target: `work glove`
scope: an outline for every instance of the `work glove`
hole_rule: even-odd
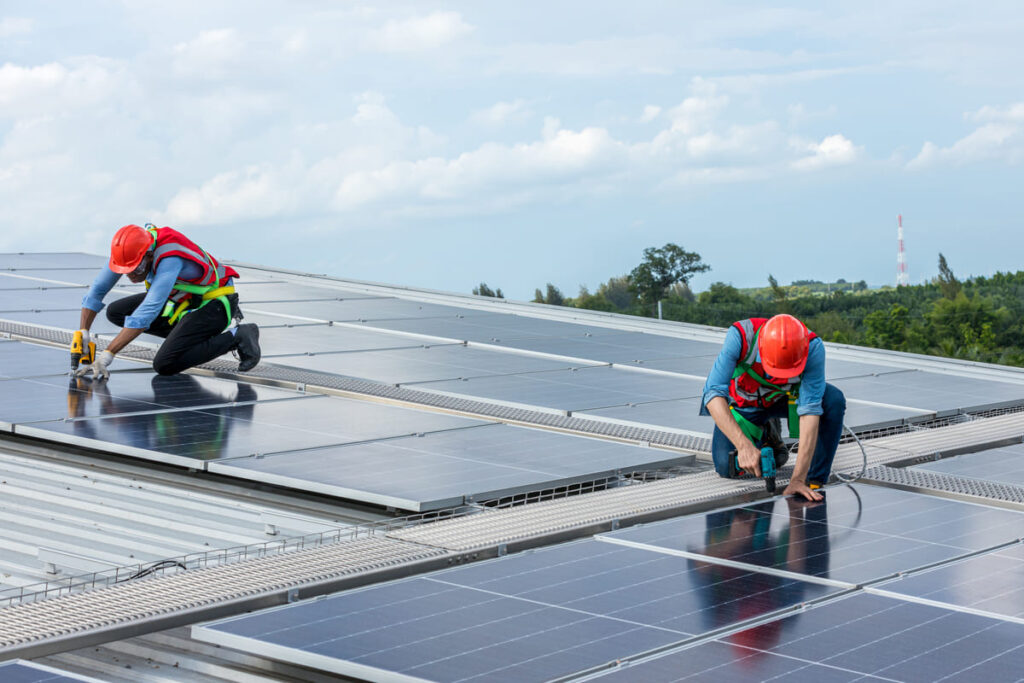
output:
[[[83,365],[76,370],[75,375],[81,377],[88,374],[90,370],[94,372],[94,379],[98,380],[109,378],[109,372],[108,368],[114,359],[114,354],[106,350],[104,350],[91,365]]]

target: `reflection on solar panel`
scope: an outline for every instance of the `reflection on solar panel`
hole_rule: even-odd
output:
[[[411,435],[415,433],[474,426],[482,423],[475,420],[341,398],[295,394],[296,399],[265,401],[198,410],[178,410],[104,418],[87,418],[71,421],[45,422],[15,426],[16,433],[97,447],[101,445],[109,451],[191,467],[202,467],[205,461]]]
[[[1013,445],[949,458],[914,466],[917,469],[1006,484],[1024,486],[1024,445]]]
[[[83,682],[92,683],[102,683],[97,679],[73,674],[29,661],[17,660],[0,663],[0,679],[5,683],[79,683]]]
[[[666,452],[660,455],[640,447],[506,425],[492,425],[469,429],[459,429],[403,438],[213,463],[209,467],[209,471],[408,510],[421,511],[459,505],[467,501],[492,499],[531,490],[599,479],[621,471],[689,463],[692,457]]]
[[[996,551],[968,558],[963,561],[943,566],[881,585],[880,590],[906,596],[910,596],[999,615],[1024,619],[1024,545],[1019,543]]]
[[[683,673],[697,680],[766,680],[783,677],[799,680],[861,680],[864,676],[893,681],[1018,681],[1021,674],[1020,656],[1024,643],[1024,625],[877,596],[858,594],[719,639],[643,662],[628,665],[597,679],[603,681],[642,681],[656,683],[679,680]]]
[[[971,552],[1017,540],[1024,528],[1024,514],[879,487],[856,485],[829,489],[824,503],[806,504],[793,499],[782,499],[698,515],[689,516],[602,535],[606,540],[668,551],[782,570],[859,584],[962,556]]]
[[[686,559],[587,540],[367,588],[197,627],[192,632],[201,639],[264,654],[339,674],[377,679],[390,673],[430,680],[496,681],[545,680],[684,640],[705,632],[775,612],[837,591],[825,586],[763,574],[703,566]]]
[[[869,377],[834,380],[834,384],[844,391],[847,397],[875,401],[933,411],[959,408],[983,406],[1014,400],[1020,400],[1024,395],[1024,385],[985,380],[921,371],[915,371]]]
[[[17,378],[67,374],[70,368],[68,351],[52,347],[14,341],[8,344],[0,345],[0,378]],[[0,415],[0,420],[5,416]]]

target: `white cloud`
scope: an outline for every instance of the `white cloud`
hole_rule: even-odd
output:
[[[32,33],[34,26],[34,21],[28,18],[6,17],[0,20],[0,38],[7,38]]]
[[[530,118],[532,114],[525,100],[520,99],[509,102],[499,102],[485,109],[474,111],[470,119],[479,125],[488,126],[501,126],[516,122],[521,122]]]
[[[1017,164],[1024,160],[1024,103],[1017,103],[1004,107],[987,106],[964,116],[968,120],[983,124],[948,147],[943,148],[930,141],[924,143],[920,152],[907,166],[911,169],[918,169],[945,164],[958,165],[987,161],[1001,161],[1011,164]]]
[[[244,61],[245,44],[237,30],[230,28],[202,31],[194,39],[174,45],[173,50],[174,57],[173,66],[175,73],[181,77],[204,79],[208,80],[225,78],[235,69],[241,66]]]
[[[662,110],[661,106],[651,105],[646,105],[640,118],[640,123],[648,123],[654,120],[661,114]]]
[[[841,134],[835,134],[824,138],[820,143],[795,143],[811,154],[792,162],[792,168],[802,171],[818,170],[827,167],[850,164],[856,161],[864,149],[854,145],[851,141]]]
[[[382,27],[369,33],[369,45],[373,48],[386,52],[408,52],[435,49],[452,42],[469,34],[474,30],[473,26],[466,22],[458,12],[440,11],[425,16],[402,20],[391,20]]]
[[[970,133],[946,147],[942,147],[929,140],[922,145],[921,153],[907,164],[907,168],[919,169],[946,164],[961,165],[987,161],[1001,161],[1010,164],[1018,164],[1024,161],[1024,101],[1006,106],[985,106],[976,112],[966,115],[965,119],[983,124]]]
[[[126,85],[125,75],[119,65],[111,60],[95,58],[83,58],[66,64],[51,63],[30,67],[25,67],[7,63],[0,67],[0,118],[13,118],[43,114],[50,114],[87,107],[105,100]]]

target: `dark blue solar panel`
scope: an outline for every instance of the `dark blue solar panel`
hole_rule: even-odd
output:
[[[961,556],[967,552],[1016,540],[1024,527],[1024,514],[889,489],[867,486],[828,488],[824,503],[810,504],[791,499],[778,499],[739,508],[689,516],[607,534],[608,538],[728,560],[853,583],[866,582]]]
[[[295,661],[340,674],[354,674],[363,666],[362,676],[392,672],[434,680],[545,680],[677,642],[703,632],[779,610],[835,590],[823,586],[739,570],[714,568],[691,560],[588,540],[359,590],[224,621],[195,629],[198,637],[257,651],[270,645],[289,649],[277,651]]]
[[[1024,545],[1018,544],[997,551],[972,557],[962,561],[910,576],[879,586],[883,590],[1016,618],[1024,618]]]
[[[759,681],[772,679],[844,681],[861,680],[920,681],[1013,681],[1021,679],[1021,655],[1024,648],[1024,625],[862,593],[788,616],[723,638],[615,670],[598,680],[661,682],[682,680]]]
[[[27,661],[16,660],[0,663],[0,680],[4,683],[76,683],[96,681],[98,680],[80,676]]]

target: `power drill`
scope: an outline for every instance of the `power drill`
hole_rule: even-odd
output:
[[[73,338],[70,349],[72,371],[77,370],[80,364],[90,365],[95,361],[96,347],[95,343],[90,340],[87,346],[84,343],[82,331],[80,330],[74,332]]]
[[[773,448],[769,446],[763,446],[760,451],[760,458],[761,476],[765,481],[766,489],[769,494],[774,494],[776,487],[776,462]],[[738,461],[738,452],[734,449],[730,455],[730,475],[734,477],[745,474],[744,470],[740,468]]]

